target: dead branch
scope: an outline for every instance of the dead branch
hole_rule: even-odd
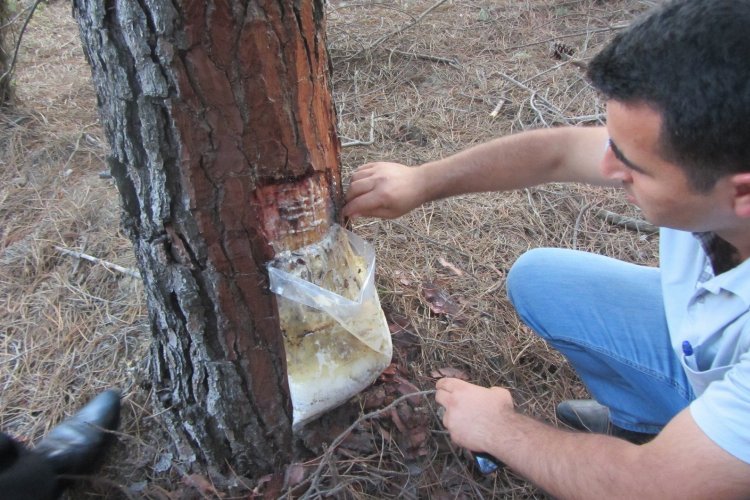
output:
[[[373,111],[370,118],[370,125],[369,140],[365,141],[357,140],[352,140],[341,144],[341,147],[348,147],[358,145],[372,145],[374,142],[374,128],[375,114]]]
[[[611,224],[620,226],[639,233],[652,234],[658,233],[658,227],[643,220],[626,216],[602,209],[598,209],[595,213],[595,216]]]
[[[127,275],[139,279],[141,278],[140,274],[137,270],[126,268],[121,266],[104,260],[84,253],[75,251],[55,245],[54,248],[63,254],[75,257],[80,259],[84,259],[94,263],[100,264],[104,267]]]
[[[495,118],[499,113],[501,109],[505,102],[506,102],[504,98],[500,98],[497,104],[494,108],[492,112],[490,112],[490,117]]]
[[[311,483],[304,495],[300,499],[315,498],[321,493],[318,490],[321,475],[326,464],[330,462],[331,456],[336,449],[346,438],[352,431],[365,421],[377,418],[388,412],[402,402],[410,398],[424,396],[428,396],[434,394],[436,390],[425,390],[404,395],[398,398],[388,405],[378,410],[365,414],[360,417],[336,438],[332,442],[320,458],[320,461],[317,468],[306,481]],[[279,498],[289,498],[289,492]]]
[[[543,103],[546,106],[559,118],[566,122],[567,122],[567,118],[564,115],[561,110],[551,103],[546,99],[538,95],[536,91],[523,83],[508,75],[499,71],[494,73],[497,74],[506,80],[522,89],[531,94],[532,99],[536,96],[539,102]]]
[[[624,24],[613,25],[603,28],[578,32],[569,34],[556,36],[551,38],[510,47],[501,50],[505,51],[514,50],[551,42],[562,39],[571,38],[586,35],[620,30],[629,26],[629,22]]]
[[[588,209],[592,206],[593,202],[589,202],[580,209],[575,222],[572,240],[572,248],[577,251],[577,241],[581,223],[583,216]]]
[[[394,36],[403,32],[417,24],[434,10],[443,4],[448,0],[440,0],[420,14],[417,18],[401,27],[380,37],[367,47],[360,50],[353,55],[352,58],[357,58],[363,53],[371,50],[376,47],[384,41]]]
[[[440,63],[448,64],[448,65],[457,69],[461,69],[461,66],[459,62],[456,58],[447,58],[426,54],[411,52],[403,51],[395,49],[390,49],[390,52],[393,53],[405,56],[418,58]]]

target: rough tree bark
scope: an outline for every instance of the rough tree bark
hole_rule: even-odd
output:
[[[10,42],[12,40],[11,33],[11,10],[7,0],[0,0],[0,107],[4,106],[10,101],[12,96],[11,75],[10,67],[12,59],[12,48]]]
[[[103,125],[111,145],[110,167],[122,199],[124,227],[132,240],[144,282],[154,338],[152,362],[153,384],[183,462],[196,463],[218,474],[228,471],[256,477],[290,461],[292,450],[291,414],[284,353],[274,297],[269,291],[264,264],[278,252],[318,241],[335,219],[342,197],[334,110],[330,94],[324,34],[323,0],[74,0],[74,11],[97,91]]]

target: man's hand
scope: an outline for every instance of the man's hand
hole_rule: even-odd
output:
[[[425,182],[419,168],[406,166],[401,164],[385,162],[377,162],[364,165],[358,168],[352,176],[349,188],[346,195],[346,203],[343,209],[343,215],[347,217],[368,216],[383,218],[396,218],[406,213],[427,201]]]
[[[489,453],[557,498],[637,498],[642,499],[685,498],[750,498],[750,465],[724,451],[697,426],[688,407],[680,412],[653,441],[641,446],[609,436],[560,430],[516,412],[509,391],[496,387],[486,389],[455,379],[446,378],[438,381],[436,401],[446,409],[442,422],[455,443],[472,451]]]
[[[512,397],[508,390],[498,387],[486,388],[478,386],[454,378],[442,378],[437,383],[436,402],[445,408],[443,419],[443,424],[450,434],[451,440],[458,445],[471,451],[492,453],[496,451],[490,446],[498,441],[497,437],[503,430],[503,421],[515,413]]]

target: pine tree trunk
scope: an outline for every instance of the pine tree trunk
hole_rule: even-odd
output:
[[[329,88],[322,0],[74,0],[74,11],[97,91],[102,120],[112,149],[109,161],[122,201],[124,227],[132,240],[145,286],[154,339],[152,369],[156,394],[179,450],[176,459],[210,468],[219,475],[229,471],[256,477],[290,461],[292,450],[291,411],[283,345],[275,299],[269,291],[265,264],[278,252],[318,241],[333,221],[342,198],[334,111]]]
[[[12,47],[10,42],[12,41],[11,30],[12,26],[11,17],[11,10],[8,4],[9,0],[0,0],[0,107],[4,106],[11,100],[12,96],[11,73],[10,68],[12,60]]]

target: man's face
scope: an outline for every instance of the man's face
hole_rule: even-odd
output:
[[[607,106],[608,122],[607,126],[611,142],[601,164],[602,173],[608,178],[620,181],[630,201],[640,207],[646,219],[656,225],[691,231],[718,231],[727,222],[731,212],[731,203],[727,204],[724,194],[726,183],[721,181],[708,193],[698,193],[690,185],[686,175],[680,167],[663,159],[659,153],[659,141],[661,126],[661,115],[650,107],[642,104],[626,105],[610,99]]]

